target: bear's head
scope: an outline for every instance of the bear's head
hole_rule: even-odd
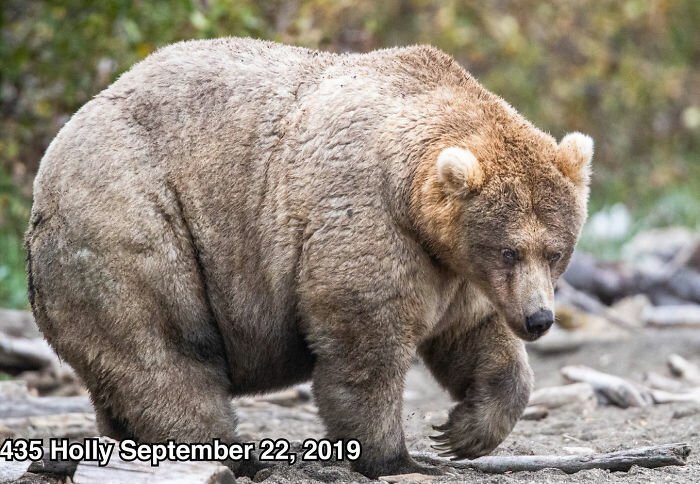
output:
[[[525,121],[514,126],[498,123],[490,129],[475,130],[472,136],[445,141],[429,155],[432,168],[423,180],[421,192],[421,226],[429,247],[440,261],[455,273],[464,275],[488,301],[493,309],[504,318],[516,335],[525,340],[535,340],[547,331],[554,321],[554,287],[569,261],[586,217],[593,144],[592,138],[580,133],[567,134],[559,143]]]

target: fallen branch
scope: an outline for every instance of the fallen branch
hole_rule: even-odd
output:
[[[662,328],[681,328],[685,327],[692,328],[700,328],[700,306],[696,305],[674,305],[668,306],[648,307],[644,312],[643,317],[647,325]]]
[[[20,338],[8,336],[3,336],[0,340],[0,368],[23,371],[26,370],[36,370],[59,364],[58,358],[45,340],[41,338]]]
[[[593,408],[597,405],[595,391],[592,385],[586,382],[553,387],[546,387],[533,391],[530,397],[529,405],[538,406],[542,406],[548,409],[552,409],[573,403],[586,404]]]
[[[682,402],[689,402],[700,403],[700,389],[696,389],[695,391],[683,393],[675,393],[662,390],[651,390],[651,394],[655,404],[660,404]]]
[[[0,434],[10,434],[14,437],[29,438],[82,438],[97,435],[97,431],[94,413],[73,413],[0,419]]]
[[[585,366],[566,366],[560,370],[562,375],[568,380],[574,382],[585,382],[591,384],[597,393],[603,396],[612,403],[623,408],[632,407],[642,407],[650,405],[653,401],[649,391],[642,386],[635,384],[617,376],[606,374]]]
[[[75,413],[93,413],[93,407],[87,397],[30,397],[23,399],[4,399],[0,398],[0,419],[39,416]]]
[[[31,312],[18,310],[4,309],[0,309],[0,332],[8,336],[28,338],[34,338],[41,337],[41,333],[36,325],[35,321]]]
[[[218,483],[235,484],[235,478],[230,469],[217,462],[185,461],[163,461],[156,468],[148,462],[135,461],[127,462],[121,459],[117,452],[113,452],[111,459],[106,466],[100,466],[98,461],[83,461],[79,463],[73,477],[73,481],[77,484],[103,484],[107,482],[128,482],[134,484],[182,482],[209,484]],[[115,442],[104,437],[100,440]]]
[[[644,378],[644,382],[650,389],[661,390],[676,393],[683,393],[694,390],[694,388],[688,386],[685,382],[662,375],[655,372],[647,372]]]
[[[419,460],[437,466],[448,466],[458,469],[469,470],[473,469],[484,473],[499,474],[510,472],[533,472],[550,468],[558,469],[570,474],[589,469],[603,469],[613,471],[627,471],[633,466],[652,468],[677,465],[681,466],[686,465],[688,456],[691,450],[687,443],[674,443],[598,454],[561,456],[553,455],[531,456],[488,456],[469,461],[459,462],[450,461],[435,457],[430,454],[419,454],[414,456]]]
[[[694,385],[700,385],[700,367],[677,354],[671,354],[668,358],[667,362],[670,369],[673,374],[681,378]]]

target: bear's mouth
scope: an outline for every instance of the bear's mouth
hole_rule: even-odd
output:
[[[541,331],[531,332],[525,331],[526,336],[523,340],[530,342],[538,340],[540,338],[546,334],[550,330],[545,330]]]

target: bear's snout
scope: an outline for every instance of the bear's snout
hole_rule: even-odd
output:
[[[554,315],[552,311],[548,309],[542,309],[526,317],[526,327],[529,334],[533,336],[538,337],[545,333],[552,325],[554,321]]]

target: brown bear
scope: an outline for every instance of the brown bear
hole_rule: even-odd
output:
[[[236,441],[236,418],[230,397],[272,391],[309,379],[330,439],[359,439],[363,453],[352,467],[368,476],[423,471],[406,450],[401,422],[403,379],[417,354],[457,402],[437,439],[453,457],[470,458],[489,453],[509,434],[527,402],[533,379],[522,341],[540,337],[553,322],[553,285],[567,265],[586,214],[592,139],[579,133],[569,134],[559,143],[533,126],[500,98],[486,90],[448,55],[426,46],[382,50],[364,54],[339,55],[247,39],[182,42],[160,50],[128,71],[76,113],[48,148],[36,177],[32,215],[26,239],[30,297],[36,319],[48,341],[85,381],[96,410],[100,432],[118,439],[129,437],[142,441]],[[250,461],[235,471],[251,474],[256,467]]]

